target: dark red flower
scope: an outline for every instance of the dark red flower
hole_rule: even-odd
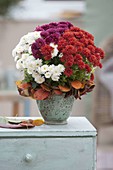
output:
[[[93,55],[94,53],[95,55],[95,47],[91,45],[88,45],[87,47]]]
[[[81,44],[82,42],[86,47],[89,43],[88,39],[84,38],[81,38],[80,40]]]
[[[91,69],[89,65],[87,64],[85,64],[85,68],[87,72],[91,72]]]
[[[69,40],[68,43],[70,45],[76,46],[77,39],[74,37],[72,37],[67,40]]]
[[[94,79],[94,74],[92,73],[90,77],[90,80],[93,81]]]
[[[71,55],[76,53],[76,51],[75,47],[71,45],[67,45],[62,51],[63,53],[68,55],[71,54]]]
[[[81,55],[80,54],[76,54],[74,57],[74,60],[75,58],[78,62],[78,60],[82,60],[83,59]]]
[[[88,39],[88,44],[90,45],[94,45],[94,41],[90,39]]]
[[[61,38],[60,38],[58,42],[58,50],[61,51],[64,49],[67,44],[67,41],[65,39]]]
[[[85,35],[85,37],[92,40],[93,42],[94,40],[94,36],[88,32],[83,30],[82,31]]]
[[[77,32],[75,31],[79,31],[82,30],[78,27],[74,27],[74,26],[70,28],[70,31]]]
[[[66,58],[64,54],[60,59],[61,62],[65,62],[66,60]]]
[[[52,53],[53,49],[54,48],[46,44],[45,46],[41,47],[41,51],[43,55],[48,55]]]
[[[81,60],[80,59],[77,63],[79,68],[81,69],[85,69],[85,63]]]
[[[80,30],[79,32],[76,32],[75,31],[74,36],[79,39],[84,37],[84,35]]]
[[[82,52],[83,55],[87,57],[89,57],[91,54],[90,50],[88,48],[84,48]]]
[[[64,63],[66,64],[63,64],[67,67],[71,67],[73,65],[74,61],[72,62],[71,60]]]
[[[99,62],[99,67],[102,68],[102,64],[100,63]]]
[[[66,39],[73,38],[73,36],[74,36],[72,32],[68,31],[67,31],[63,34],[63,38]]]
[[[64,74],[68,77],[69,77],[73,74],[73,70],[72,69],[68,67],[68,68],[65,69]]]
[[[105,54],[103,50],[100,48],[96,48],[96,53],[99,53],[101,58],[103,59]]]
[[[43,58],[46,60],[50,60],[51,59],[51,55],[47,55]]]
[[[66,61],[70,61],[73,62],[74,60],[74,59],[73,55],[66,55],[65,59],[66,57]]]

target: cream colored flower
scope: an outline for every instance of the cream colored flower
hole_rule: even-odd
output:
[[[56,74],[53,74],[51,77],[53,81],[58,81],[60,77]]]
[[[45,80],[45,78],[40,76],[36,76],[38,77],[35,77],[35,81],[39,84],[42,84]]]
[[[44,64],[46,65],[41,66],[41,71],[43,74],[48,71],[48,65]]]
[[[45,74],[45,78],[50,78],[51,77],[51,73],[50,72],[46,72]]]

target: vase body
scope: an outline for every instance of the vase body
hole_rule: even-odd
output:
[[[46,124],[66,124],[67,122],[67,120],[70,115],[72,108],[72,107],[74,100],[74,96],[70,96],[66,98],[65,99],[63,95],[53,95],[53,96],[45,100],[42,100],[38,101],[37,99],[37,102],[40,112],[42,116],[45,121]]]

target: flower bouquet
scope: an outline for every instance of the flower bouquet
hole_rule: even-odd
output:
[[[57,102],[61,100],[59,97],[63,97],[66,103],[67,100],[70,106],[69,97],[73,98],[73,97],[81,99],[81,96],[87,94],[85,93],[91,92],[94,87],[94,72],[97,67],[103,67],[100,61],[104,56],[104,52],[99,48],[94,45],[94,37],[89,33],[73,25],[69,22],[53,22],[51,23],[40,26],[37,26],[35,30],[25,35],[21,38],[19,43],[13,51],[12,54],[16,63],[16,68],[20,70],[21,74],[23,74],[23,79],[16,82],[17,87],[20,95],[27,97],[31,97],[36,100],[41,102],[42,101],[44,102],[50,100],[51,106],[53,102],[54,103],[53,97],[58,97],[57,101]],[[48,105],[46,102],[43,106]],[[47,113],[47,108],[45,108],[45,109]],[[61,120],[61,117],[58,119]],[[56,109],[58,110],[58,106]],[[52,109],[55,110],[55,108]]]

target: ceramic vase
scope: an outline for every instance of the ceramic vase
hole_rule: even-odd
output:
[[[67,123],[67,119],[68,119],[71,113],[72,108],[74,100],[74,96],[70,96],[65,98],[64,97],[63,95],[53,95],[53,96],[45,100],[36,101],[38,105],[40,112],[42,116],[45,121],[46,124],[65,124]]]

